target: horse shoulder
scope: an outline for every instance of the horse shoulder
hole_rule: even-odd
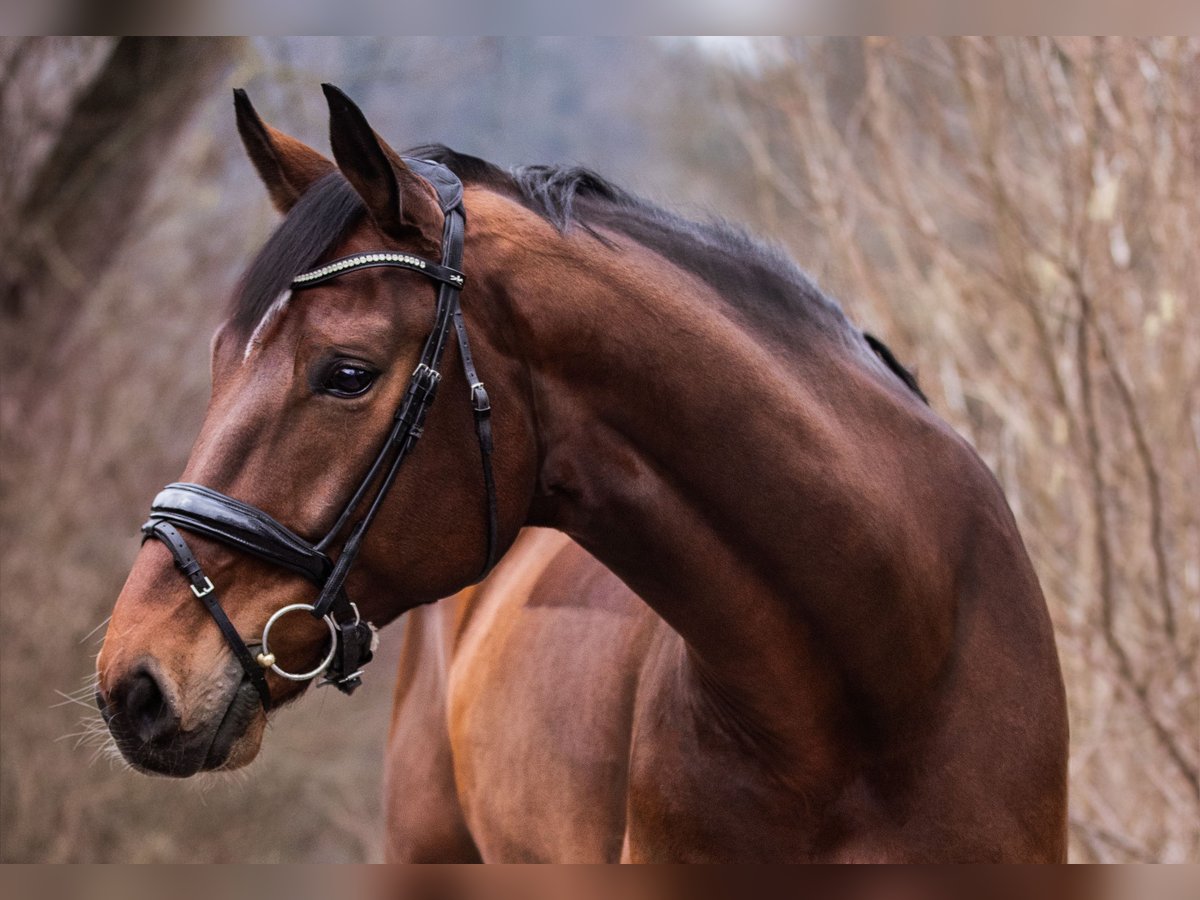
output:
[[[450,668],[447,712],[456,786],[466,820],[485,860],[616,861],[624,834],[627,774],[634,695],[645,649],[658,620],[637,596],[590,555],[559,532],[528,529],[494,572],[480,587],[459,634]]]
[[[436,605],[418,607],[406,615],[385,764],[385,855],[390,862],[477,862],[480,858],[463,816],[456,789],[446,713],[447,685],[455,622],[472,600],[473,587]]]

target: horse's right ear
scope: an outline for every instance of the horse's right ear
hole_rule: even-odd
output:
[[[248,155],[265,185],[273,204],[279,212],[286,214],[305,191],[324,176],[336,170],[334,163],[322,154],[299,141],[265,124],[254,109],[245,91],[239,88],[234,90],[237,127]]]

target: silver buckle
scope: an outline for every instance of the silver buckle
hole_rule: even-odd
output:
[[[471,394],[471,400],[474,411],[480,413],[491,411],[490,399],[482,382],[476,382],[470,386]]]
[[[199,590],[195,584],[190,585],[192,591],[197,598],[201,598],[213,592],[214,586],[210,579],[206,576],[204,580],[204,588]]]
[[[347,683],[356,678],[360,678],[365,670],[360,668],[354,673],[336,679],[327,675],[324,679],[317,683],[317,687],[336,686]]]
[[[427,376],[432,386],[440,382],[441,376],[439,371],[422,362],[417,365],[413,372],[412,377],[415,380],[420,379]]]

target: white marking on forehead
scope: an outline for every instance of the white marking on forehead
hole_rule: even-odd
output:
[[[244,351],[243,362],[247,361],[254,350],[262,345],[266,333],[276,319],[282,315],[292,295],[291,289],[287,289],[282,292],[265,312],[250,337]]]

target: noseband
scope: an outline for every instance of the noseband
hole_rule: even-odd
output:
[[[260,697],[264,710],[272,705],[265,673],[268,669],[287,680],[304,681],[324,675],[322,682],[350,694],[361,684],[362,667],[371,660],[376,644],[376,628],[362,619],[343,587],[366,534],[401,466],[418,441],[441,379],[439,368],[451,327],[455,330],[474,414],[486,495],[487,547],[481,578],[494,565],[497,548],[497,508],[491,458],[493,447],[489,397],[475,370],[458,296],[465,280],[461,271],[465,223],[461,181],[445,167],[432,161],[405,158],[406,164],[435,187],[445,219],[441,264],[405,253],[381,251],[346,256],[294,278],[293,291],[324,283],[346,273],[372,267],[401,267],[421,273],[438,283],[434,323],[383,446],[328,533],[317,544],[310,543],[261,510],[197,483],[168,484],[154,499],[149,520],[142,526],[143,540],[162,540],[197,598],[205,605]],[[244,642],[220,605],[213,583],[204,573],[179,529],[214,539],[308,579],[320,590],[316,602],[284,605],[267,620],[257,641]],[[268,643],[270,629],[282,616],[304,611],[327,624],[331,644],[317,667],[304,673],[290,673],[278,665]],[[350,531],[335,562],[328,553],[357,510],[365,504],[366,510]]]

